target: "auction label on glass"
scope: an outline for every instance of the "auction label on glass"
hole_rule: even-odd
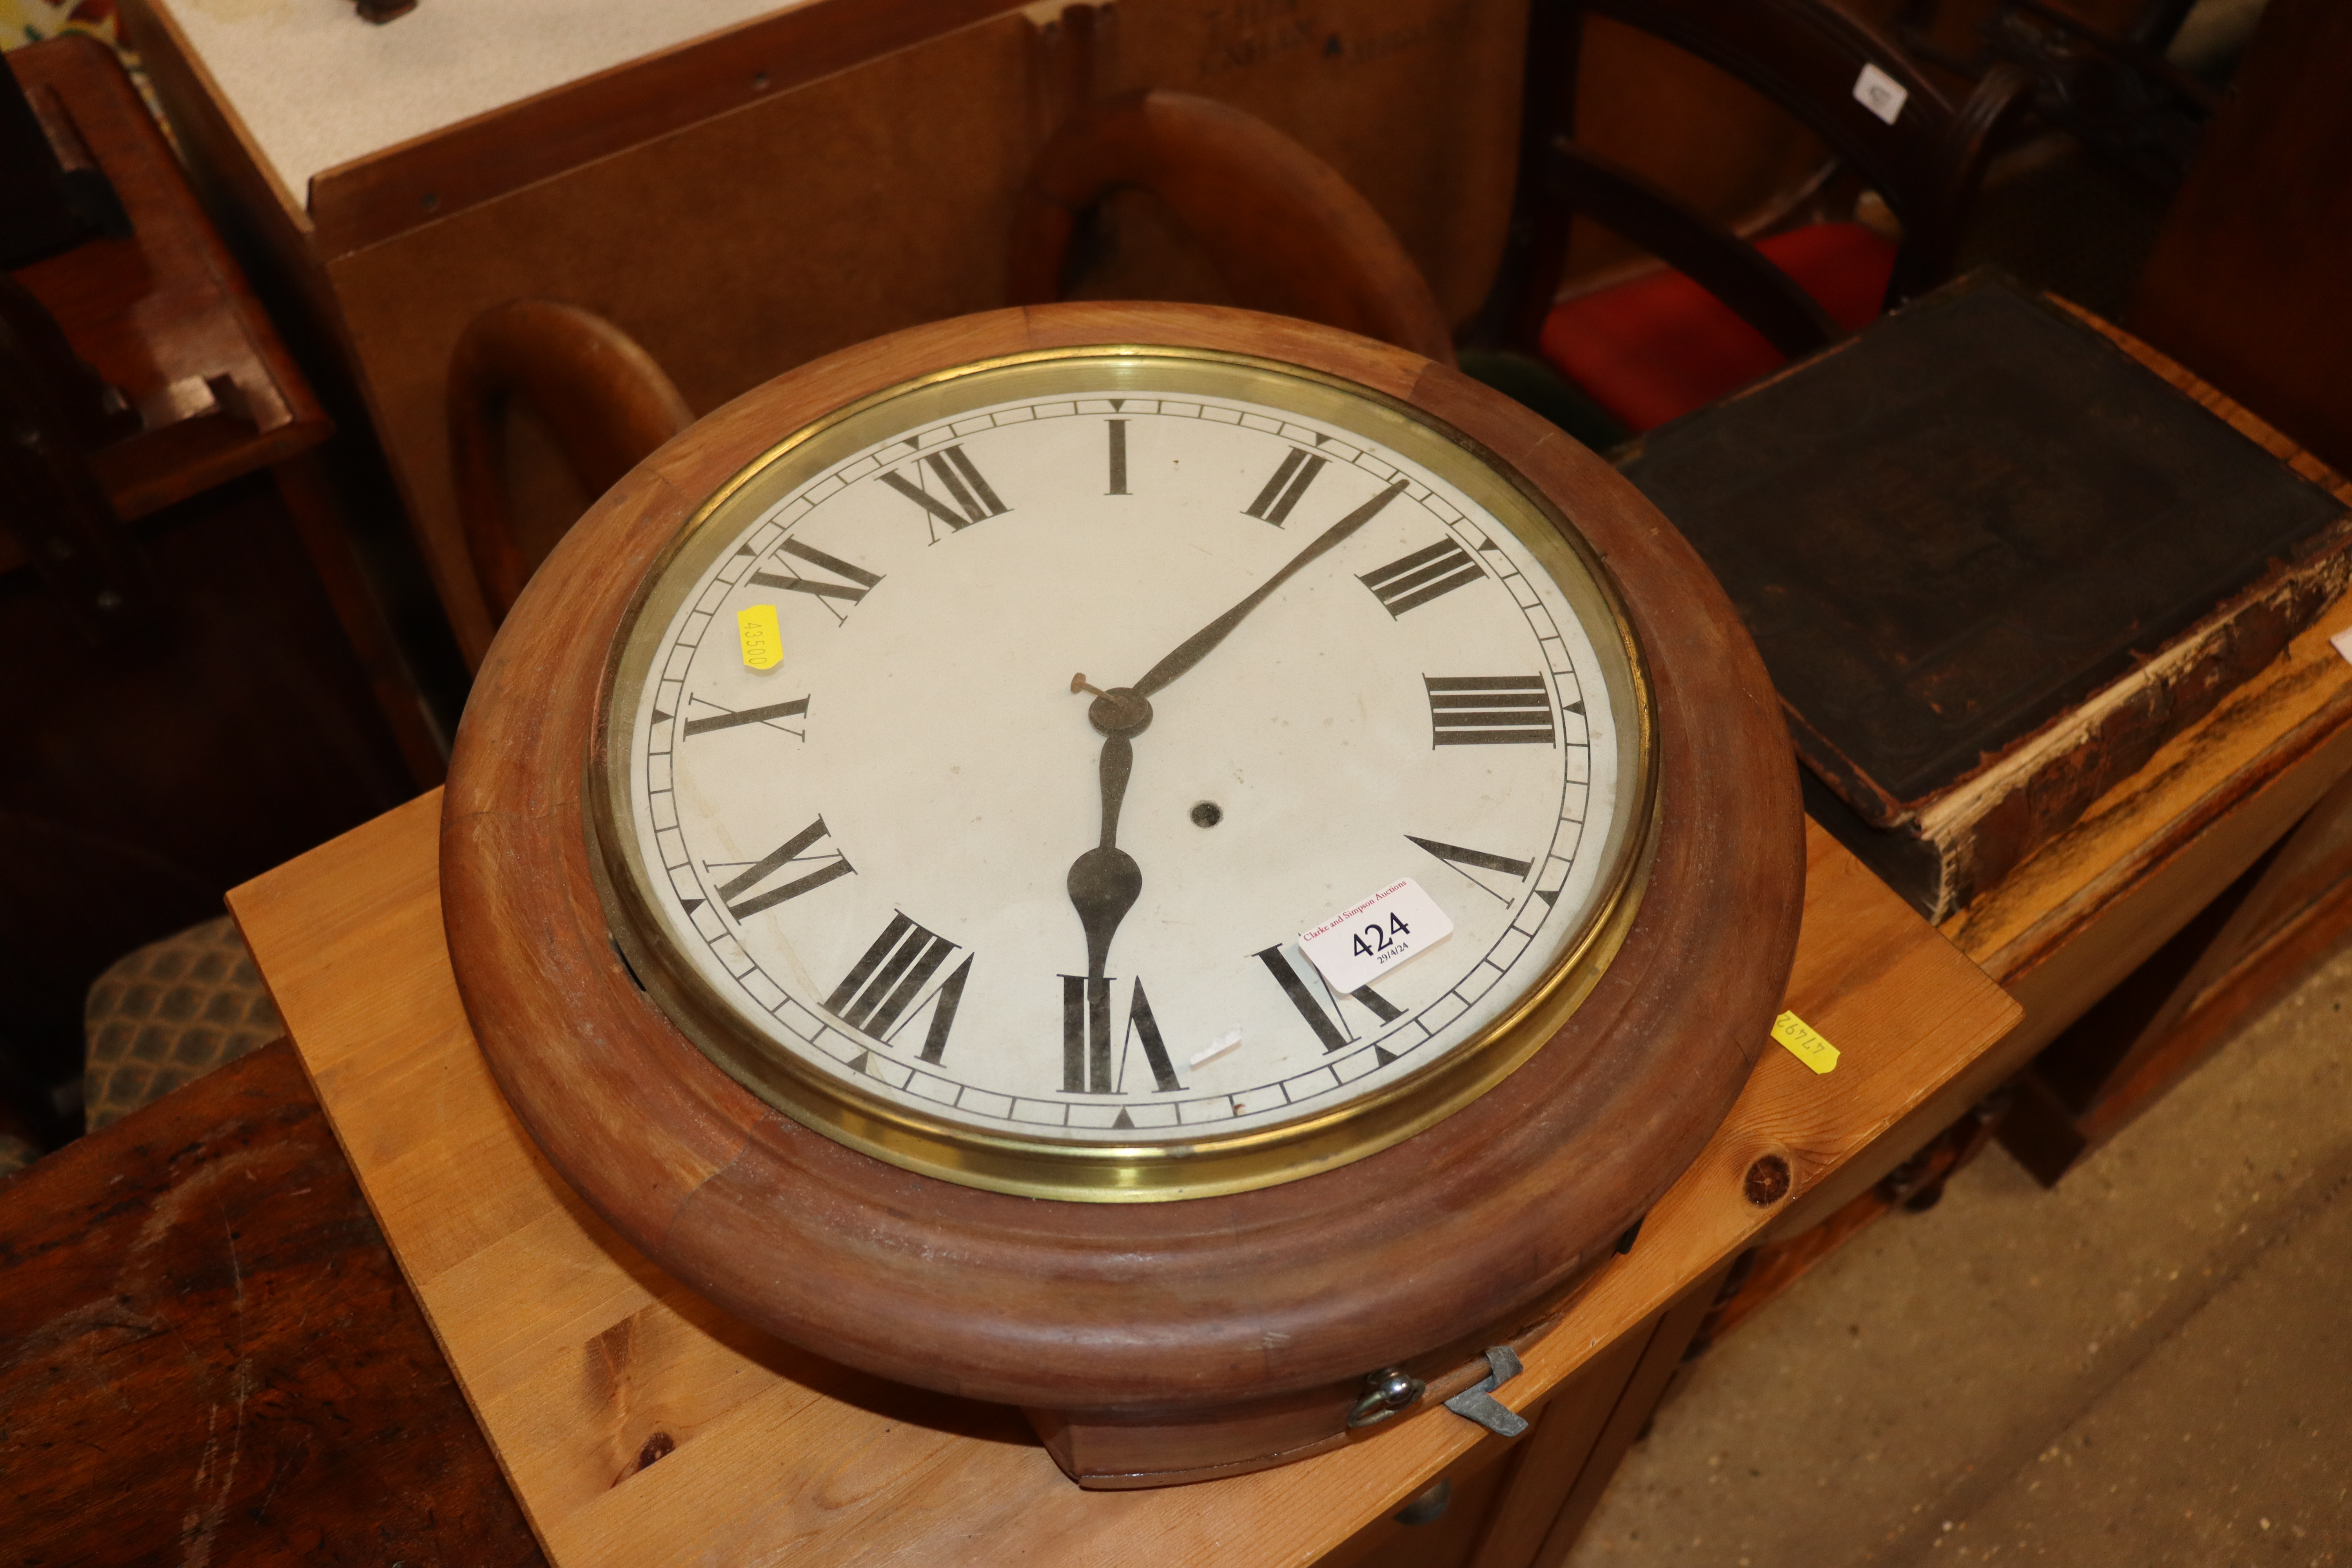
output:
[[[1413,879],[1399,880],[1299,936],[1299,945],[1335,992],[1349,993],[1369,984],[1412,955],[1428,950],[1452,933],[1454,925]]]

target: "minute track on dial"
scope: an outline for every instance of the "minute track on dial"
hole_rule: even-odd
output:
[[[730,852],[775,844],[823,798],[856,873],[833,869],[831,835],[677,930],[688,957],[756,1024],[799,1080],[833,1079],[852,1100],[1019,1142],[1192,1149],[1326,1117],[1427,1079],[1561,940],[1543,933],[1551,897],[1523,916],[1469,888],[1451,896],[1486,910],[1450,949],[1360,992],[1331,992],[1295,950],[1286,958],[1311,1014],[1254,957],[1242,968],[1201,949],[1219,899],[1307,906],[1286,917],[1306,925],[1412,867],[1400,826],[1438,826],[1432,837],[1538,856],[1561,742],[1437,752],[1423,670],[1534,668],[1574,696],[1557,627],[1581,660],[1586,635],[1549,585],[1520,587],[1521,546],[1424,468],[1312,429],[1264,430],[1258,414],[1144,397],[1024,409],[965,417],[832,460],[729,537],[670,618],[657,701],[693,707],[652,736],[656,813],[675,815],[710,889],[752,868]],[[1052,900],[1073,911],[1030,934],[1040,866],[966,886],[981,868],[1061,837],[1080,805],[1075,775],[1033,792],[1007,764],[1034,721],[996,696],[1001,675],[1051,643],[1107,662],[1135,659],[1131,630],[1238,577],[1254,588],[1141,668],[1133,687],[1089,688],[1085,839],[1055,856]],[[1451,537],[1469,546],[1410,591],[1487,575],[1505,592],[1454,594],[1416,616],[1349,583]],[[784,677],[736,671],[733,614],[767,597],[783,602]],[[836,1007],[826,1005],[896,911],[963,950],[898,942],[896,980],[877,968]],[[1353,778],[1417,776],[1385,833],[1357,818]],[[1532,811],[1457,810],[1465,767],[1517,770],[1507,795]],[[964,483],[982,518],[966,514],[930,458],[982,473],[1002,513]],[[908,500],[887,471],[963,516],[961,530]],[[1557,892],[1575,847],[1574,823],[1540,878]],[[795,746],[732,740],[782,723]],[[767,904],[814,871],[831,882]],[[836,588],[829,594],[754,579],[754,573]],[[1274,531],[1286,521],[1310,536],[1286,544]]]

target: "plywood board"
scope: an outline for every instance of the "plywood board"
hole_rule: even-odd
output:
[[[1437,1411],[1335,1453],[1275,1471],[1154,1492],[1083,1492],[1061,1475],[1014,1412],[909,1390],[827,1363],[734,1324],[635,1252],[571,1194],[519,1129],[474,1046],[451,975],[438,913],[438,793],[406,805],[232,893],[235,910],[375,1214],[549,1557],[562,1568],[671,1563],[915,1564],[1036,1562],[1065,1565],[1186,1562],[1310,1564],[1494,1436]],[[1769,1050],[1728,1121],[1647,1221],[1633,1254],[1615,1260],[1527,1358],[1527,1373],[1501,1395],[1522,1410],[1752,1237],[1787,1201],[1759,1206],[1742,1194],[1746,1172],[1767,1153],[1788,1161],[1799,1193],[1839,1168],[2001,1036],[2018,1011],[1997,987],[1831,839],[1808,826],[1808,910],[1789,1003],[1842,1048],[1837,1071],[1818,1078],[1785,1052]]]

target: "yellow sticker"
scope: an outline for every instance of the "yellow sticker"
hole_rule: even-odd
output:
[[[743,664],[756,671],[772,668],[781,661],[782,651],[777,610],[773,605],[756,605],[739,610],[737,616]]]
[[[1777,1017],[1771,1031],[1774,1039],[1794,1055],[1816,1074],[1828,1074],[1837,1066],[1840,1052],[1818,1032],[1791,1012],[1784,1012]]]

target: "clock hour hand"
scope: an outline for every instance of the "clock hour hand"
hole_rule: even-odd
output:
[[[1190,637],[1155,665],[1127,691],[1139,700],[1147,699],[1183,675],[1227,637],[1253,611],[1295,574],[1346,540],[1377,514],[1406,487],[1402,478],[1327,530],[1252,594]]]
[[[1069,870],[1066,886],[1087,941],[1089,979],[1100,981],[1105,976],[1110,942],[1120,922],[1139,899],[1142,882],[1139,868],[1132,857],[1116,847],[1117,824],[1132,766],[1133,748],[1126,733],[1112,733],[1104,742],[1099,764],[1102,810],[1100,843],[1077,857]]]

